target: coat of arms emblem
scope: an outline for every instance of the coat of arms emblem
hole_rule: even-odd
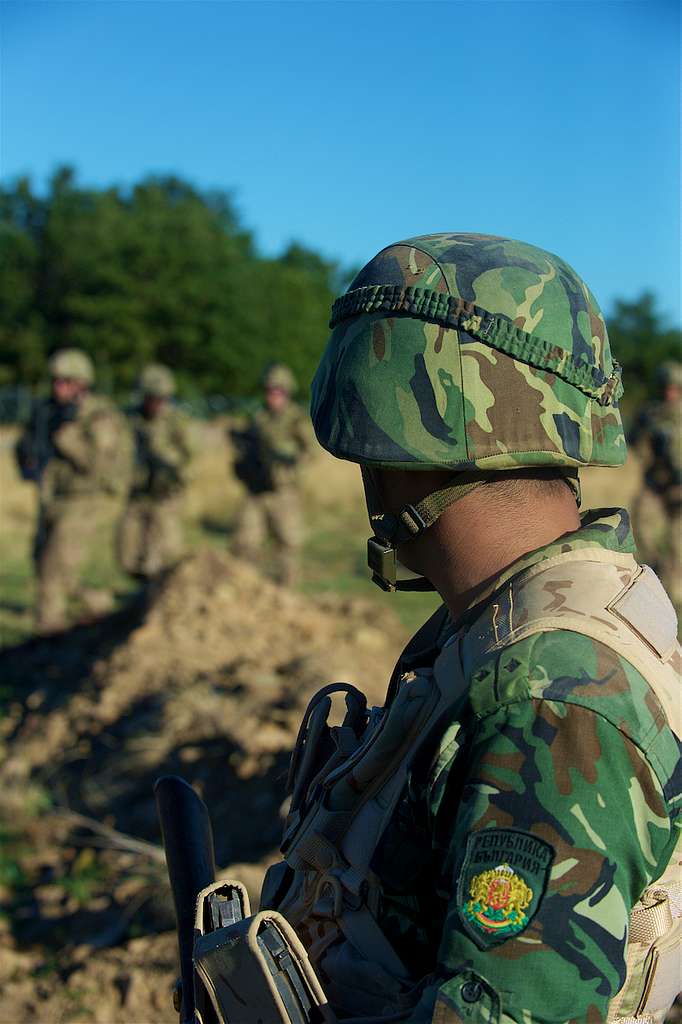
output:
[[[458,872],[456,892],[460,923],[464,931],[480,949],[488,949],[514,939],[527,929],[537,913],[546,893],[555,852],[553,847],[539,836],[517,829],[489,827],[468,833],[464,856]]]
[[[508,937],[523,930],[528,923],[529,918],[524,912],[533,899],[533,890],[517,875],[509,864],[504,863],[474,876],[470,881],[469,890],[470,898],[463,908],[464,916],[473,924],[487,933]]]

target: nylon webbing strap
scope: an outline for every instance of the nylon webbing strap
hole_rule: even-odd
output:
[[[482,474],[478,470],[474,473],[457,472],[444,487],[432,492],[416,504],[406,504],[397,514],[383,513],[371,514],[371,520],[378,535],[387,540],[395,547],[417,536],[434,524],[445,510],[480,485],[491,479],[495,474]]]
[[[446,509],[485,482],[485,478],[479,478],[448,485],[430,494],[415,505],[408,505],[403,508],[398,515],[398,519],[407,529],[411,535],[416,535],[435,523]],[[457,474],[461,478],[468,474]]]
[[[673,918],[668,893],[664,890],[655,890],[650,894],[653,901],[647,905],[639,905],[634,908],[631,917],[629,937],[630,942],[650,945],[672,928]]]
[[[496,479],[504,479],[510,475],[505,471],[483,472],[476,470],[470,472],[464,471],[455,473],[444,487],[433,492],[414,504],[406,504],[397,514],[385,513],[373,513],[370,518],[377,534],[395,547],[417,536],[433,525],[447,508],[459,501],[479,486]],[[579,506],[580,504],[580,489],[577,469],[559,467]]]
[[[355,289],[338,298],[333,304],[330,327],[334,328],[338,323],[360,313],[400,314],[462,330],[478,340],[524,363],[555,374],[604,406],[617,403],[623,393],[621,378],[621,367],[615,361],[608,378],[600,368],[576,358],[568,351],[518,327],[505,317],[493,314],[458,297],[429,289],[411,286],[389,285],[373,285]]]

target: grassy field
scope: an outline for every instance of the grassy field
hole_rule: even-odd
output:
[[[357,467],[339,462],[321,453],[305,472],[304,487],[306,498],[307,539],[303,554],[301,589],[310,594],[327,591],[350,596],[362,596],[392,607],[409,631],[417,627],[437,604],[436,598],[428,594],[384,595],[369,582],[365,559],[365,545],[368,528]],[[36,513],[36,487],[19,479],[11,455],[16,432],[7,428],[0,432],[0,623],[0,642],[3,646],[17,643],[31,634],[34,596],[31,549]],[[232,525],[244,493],[229,471],[229,455],[224,424],[203,427],[203,443],[196,463],[187,503],[187,540],[191,550],[203,546],[223,548],[229,545]],[[118,509],[112,509],[111,515],[100,524],[99,533],[84,575],[88,585],[112,588],[120,603],[134,586],[115,564],[112,541]],[[638,487],[640,475],[636,463],[631,461],[622,471],[592,470],[583,474],[584,507],[629,504]]]

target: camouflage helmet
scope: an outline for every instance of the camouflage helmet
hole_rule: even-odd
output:
[[[612,358],[605,323],[594,296],[570,266],[554,255],[526,243],[480,234],[445,233],[412,238],[386,247],[360,271],[347,292],[334,303],[330,325],[333,330],[313,383],[311,412],[318,440],[333,455],[363,464],[404,469],[441,468],[458,470],[497,471],[532,466],[621,465],[627,451],[618,404],[622,391],[620,368]]]
[[[682,388],[682,363],[675,360],[667,360],[658,367],[656,373],[656,380],[658,387],[662,390],[671,386]]]
[[[50,358],[48,364],[49,375],[53,378],[62,378],[75,380],[90,385],[94,382],[94,367],[91,359],[83,350],[76,348],[65,348],[55,352]]]
[[[142,370],[138,379],[138,389],[145,395],[158,398],[170,398],[175,392],[175,382],[173,372],[163,364],[149,364]]]
[[[280,363],[272,363],[265,371],[262,378],[262,384],[265,389],[274,388],[278,388],[292,395],[296,390],[297,383],[293,373],[289,367]]]

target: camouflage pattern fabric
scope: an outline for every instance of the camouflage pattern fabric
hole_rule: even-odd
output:
[[[189,466],[195,449],[194,426],[186,415],[171,405],[164,405],[154,417],[146,418],[139,412],[133,418],[132,423],[135,440],[135,466],[129,500],[118,531],[117,544],[118,559],[125,571],[138,578],[148,579],[175,564],[183,554],[183,498],[187,487]]]
[[[175,392],[176,388],[174,376],[171,370],[163,364],[153,363],[144,367],[138,379],[137,385],[140,392],[144,395],[165,399],[170,398]]]
[[[632,506],[632,520],[641,561],[653,567],[661,579],[679,614],[682,614],[682,501],[667,501],[667,496],[644,485],[635,497]]]
[[[293,586],[298,582],[300,567],[300,553],[304,538],[302,502],[297,488],[288,484],[276,491],[266,491],[250,497],[243,505],[235,531],[234,546],[239,556],[257,564],[262,561],[268,537],[273,542],[273,575],[277,581],[287,586]]]
[[[404,959],[430,976],[410,1022],[477,1020],[511,1024],[604,1021],[609,1003],[623,983],[625,941],[630,910],[644,888],[664,872],[679,836],[681,763],[677,744],[641,674],[600,642],[558,629],[509,645],[476,670],[458,713],[442,732],[427,767],[417,767],[376,860],[376,871],[385,877],[382,925]],[[584,514],[581,529],[520,560],[495,581],[495,591],[520,570],[560,552],[594,546],[616,551],[635,550],[625,512]],[[520,896],[521,914],[509,926],[508,906],[502,913],[502,933],[485,930],[496,914],[496,881],[483,876],[502,865],[513,872],[512,889],[521,880],[533,891]],[[488,849],[475,849],[482,829],[487,830]]]
[[[110,532],[112,513],[116,510],[109,498],[77,496],[41,509],[34,545],[34,557],[37,581],[35,619],[37,632],[47,634],[68,627],[70,619],[70,605],[73,601],[79,607],[79,614],[105,613],[113,606],[113,597],[108,590],[87,587],[83,579],[83,570],[93,551],[99,531]]]
[[[67,348],[56,351],[50,358],[48,365],[49,373],[53,378],[58,377],[74,380],[79,380],[89,385],[93,383],[95,376],[94,366],[92,360],[88,354],[79,348]]]
[[[131,424],[135,441],[135,460],[131,491],[132,498],[165,498],[179,493],[186,488],[188,469],[196,447],[192,422],[183,412],[169,404],[164,404],[155,416],[146,419],[140,412],[132,417]]]
[[[628,439],[631,445],[638,447],[645,462],[645,482],[650,489],[661,494],[669,495],[671,500],[682,501],[682,400],[653,402],[646,405],[639,411]]]
[[[605,323],[596,300],[582,280],[558,257],[525,243],[492,236],[453,233],[418,237],[391,245],[376,256],[355,278],[348,293],[334,303],[331,324],[333,330],[313,384],[312,418],[320,444],[339,458],[386,467],[507,469],[522,465],[621,465],[625,458],[625,444],[618,404],[621,393],[620,369],[612,358]]]
[[[254,416],[252,426],[257,439],[259,460],[269,471],[272,491],[291,484],[297,484],[301,462],[312,451],[313,441],[309,418],[297,404],[290,402],[279,412],[273,412],[266,408],[259,410]]]
[[[275,578],[287,585],[295,584],[300,566],[300,551],[303,541],[303,510],[299,490],[299,477],[301,465],[310,454],[314,443],[308,417],[295,403],[291,402],[283,410],[274,413],[265,407],[256,413],[248,429],[254,463],[254,483],[238,517],[233,541],[236,554],[255,563],[262,561],[266,542],[270,538],[273,548]]]
[[[127,488],[130,476],[132,453],[131,437],[123,416],[107,397],[89,393],[73,411],[73,417],[59,424],[50,437],[51,452],[40,481],[41,504],[45,507],[68,500],[76,496],[115,496],[123,494]]]
[[[183,515],[184,511],[182,499],[178,495],[163,499],[137,498],[131,501],[126,508],[117,532],[116,547],[119,563],[125,572],[139,580],[148,580],[176,564],[184,553]]]
[[[68,624],[68,603],[70,599],[87,596],[89,606],[105,608],[109,596],[103,593],[100,600],[90,591],[84,591],[80,577],[96,527],[111,514],[116,499],[127,488],[131,465],[131,440],[123,417],[109,400],[96,394],[86,394],[81,403],[69,409],[65,415],[55,415],[56,405],[52,401],[37,403],[32,419],[18,447],[28,451],[41,451],[40,468],[36,475],[39,485],[39,520],[34,546],[37,581],[36,625],[43,633],[62,628]],[[39,429],[45,436],[36,436]]]
[[[290,395],[295,393],[297,389],[297,384],[296,379],[291,369],[284,364],[274,363],[267,367],[262,378],[262,383],[264,388],[278,388],[284,390]]]
[[[601,561],[632,565],[633,541],[625,511],[585,512],[580,529],[518,560],[500,575],[456,624],[446,619],[432,648],[408,659],[392,707],[401,707],[391,740],[389,723],[338,784],[328,782],[313,761],[313,803],[324,804],[326,817],[300,819],[300,844],[290,831],[286,855],[294,875],[292,890],[282,889],[279,899],[308,948],[336,1014],[345,1019],[373,1014],[389,1020],[399,1005],[415,1007],[401,1019],[416,1024],[438,1021],[489,1021],[498,1024],[551,1024],[602,1022],[625,977],[625,949],[630,911],[646,887],[666,871],[680,833],[680,756],[677,741],[645,677],[606,644],[566,628],[540,631],[514,641],[507,636],[492,650],[480,641],[486,622],[498,637],[499,612],[512,579],[521,595],[520,579],[587,551],[596,565]],[[423,701],[429,679],[450,650],[461,668],[441,669],[440,688],[448,691],[449,712],[434,719],[416,750],[411,750],[406,785],[371,859],[372,912],[400,965],[396,974],[375,935],[368,948],[382,952],[365,960],[350,941],[336,942],[333,919],[351,920],[323,890],[335,876],[328,866],[335,863],[327,843],[377,771],[377,748],[403,743],[409,707]],[[547,588],[547,613],[567,596],[565,582]],[[350,913],[358,881],[348,878]],[[343,761],[331,755],[339,780]],[[340,863],[341,879],[355,874]]]
[[[682,610],[682,401],[658,401],[645,405],[638,414],[629,438],[630,443],[638,449],[644,461],[644,478],[643,485],[633,504],[632,513],[634,531],[641,559],[655,567],[678,610]]]

